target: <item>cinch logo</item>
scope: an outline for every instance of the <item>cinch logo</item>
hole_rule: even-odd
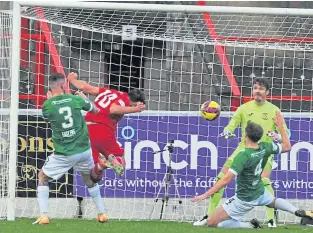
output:
[[[159,151],[165,149],[165,147],[161,149],[157,142],[149,140],[144,140],[138,142],[134,141],[135,131],[131,126],[126,126],[121,129],[120,134],[124,140],[128,140],[132,139],[132,142],[128,141],[124,142],[126,164],[127,163],[126,169],[141,169],[142,154],[145,149],[150,149],[148,153],[151,153],[151,159],[149,162],[153,162],[153,169],[160,169],[162,160],[168,165],[169,163],[169,152],[165,151],[157,154],[153,154],[152,151]],[[222,169],[218,165],[218,149],[212,142],[206,141],[198,141],[198,135],[192,134],[188,137],[189,144],[181,140],[175,140],[174,148],[180,148],[185,152],[180,156],[185,158],[187,153],[190,163],[183,159],[180,162],[172,161],[172,168],[176,170],[184,169],[189,166],[190,169],[198,169],[198,151],[203,148],[209,150],[207,154],[210,161],[209,168],[212,170]],[[309,170],[313,172],[313,146],[311,143],[302,141],[294,144],[290,152],[279,155],[281,157],[279,170],[287,170],[296,171],[298,166],[298,156],[306,156],[309,152]],[[208,165],[202,164],[203,168]],[[273,169],[278,166],[273,165]]]
[[[197,169],[198,165],[198,150],[205,148],[209,150],[208,155],[210,159],[210,169],[215,170],[218,168],[217,164],[218,160],[218,156],[217,147],[212,143],[208,141],[198,141],[198,135],[189,135],[190,144],[188,144],[184,141],[180,140],[175,140],[173,145],[175,151],[175,148],[179,148],[186,151],[181,157],[185,157],[188,152],[188,148],[190,148],[190,154],[188,154],[190,159],[190,163],[183,159],[178,162],[172,161],[171,164],[173,169],[178,170],[186,168],[189,164],[190,169]],[[152,151],[159,151],[165,149],[168,145],[162,148],[156,142],[149,140],[143,140],[137,143],[126,141],[123,146],[125,151],[126,169],[141,169],[141,156],[143,149],[151,148],[151,155],[154,169],[161,169],[161,157],[165,164],[169,165],[169,152],[167,151],[162,152],[155,154],[152,153]],[[121,134],[122,138],[128,140],[133,138],[135,134],[135,130],[129,126],[127,126],[121,129]],[[128,131],[128,133],[125,132]]]

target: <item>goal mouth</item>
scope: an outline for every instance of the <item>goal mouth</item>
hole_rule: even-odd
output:
[[[240,101],[238,100],[241,95],[236,78],[232,73],[231,69],[233,64],[229,64],[227,51],[241,48],[244,50],[252,49],[259,50],[276,51],[278,53],[287,51],[291,52],[296,51],[299,53],[309,53],[312,49],[313,36],[310,33],[310,29],[309,25],[312,20],[311,17],[304,15],[299,16],[295,15],[267,15],[257,14],[252,10],[250,14],[230,13],[222,13],[214,12],[209,14],[205,11],[200,18],[200,13],[195,13],[191,11],[190,13],[175,12],[142,11],[132,11],[117,9],[112,10],[109,5],[108,10],[92,9],[59,8],[47,7],[39,7],[28,7],[23,10],[23,17],[34,20],[38,20],[46,25],[48,23],[60,25],[65,28],[73,28],[70,30],[84,30],[107,35],[116,36],[123,38],[130,33],[132,37],[143,41],[163,41],[163,43],[183,43],[187,45],[188,43],[215,47],[231,89],[233,98],[231,106],[232,111],[236,110]],[[62,68],[57,56],[52,56],[56,61],[56,68]],[[286,27],[294,28],[301,25],[299,30],[289,30],[286,34]],[[40,100],[35,104],[39,107],[42,102]],[[207,27],[196,27],[204,23]],[[51,38],[51,35],[46,34],[46,38]],[[204,5],[200,0],[198,5]],[[39,86],[42,90],[42,80]],[[46,44],[53,45],[52,41]],[[99,42],[96,38],[92,41]],[[56,51],[53,47],[50,51]],[[61,69],[61,73],[65,72]]]
[[[46,159],[53,151],[50,126],[42,120],[41,109],[48,90],[48,76],[55,72],[66,74],[77,71],[79,78],[95,86],[106,86],[126,92],[137,87],[145,92],[149,110],[139,114],[127,115],[120,123],[117,133],[117,140],[125,150],[126,172],[125,178],[117,178],[111,169],[106,171],[104,180],[100,183],[102,195],[105,199],[106,211],[111,218],[136,220],[163,219],[177,221],[193,221],[207,211],[203,203],[191,203],[191,198],[204,192],[215,183],[215,178],[225,162],[238,145],[240,138],[240,129],[235,130],[237,137],[232,140],[225,140],[219,136],[239,105],[250,100],[252,82],[255,77],[268,79],[271,87],[268,99],[280,108],[291,131],[292,150],[274,158],[272,178],[275,196],[287,198],[301,208],[312,206],[311,189],[313,182],[309,174],[313,171],[312,124],[312,54],[311,11],[298,10],[247,8],[218,7],[208,8],[198,1],[196,6],[156,5],[90,2],[81,4],[64,2],[58,3],[50,2],[24,7],[17,12],[1,15],[0,35],[2,62],[0,73],[2,84],[0,119],[0,179],[0,205],[0,215],[14,220],[16,208],[19,217],[35,217],[38,213],[35,200],[38,177],[37,173]],[[50,213],[53,218],[93,218],[97,214],[80,176],[70,170],[61,180],[53,183]],[[205,101],[216,101],[222,108],[222,113],[215,121],[207,122],[199,116],[199,108]],[[265,213],[263,208],[258,208],[247,216],[264,220]],[[279,213],[278,220],[284,223],[296,222],[296,218]],[[168,191],[165,180],[170,163],[173,175]],[[227,187],[223,198],[229,198],[235,194],[234,184]],[[17,33],[16,26],[21,18],[21,34]],[[170,143],[173,147],[173,155],[166,149]],[[162,200],[169,200],[166,204],[162,210]],[[18,118],[9,118],[14,113]]]

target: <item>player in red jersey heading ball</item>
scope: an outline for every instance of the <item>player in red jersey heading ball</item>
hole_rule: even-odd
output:
[[[130,91],[127,93],[114,90],[102,87],[96,87],[89,84],[84,81],[76,79],[78,78],[77,73],[70,73],[67,78],[70,83],[77,88],[91,95],[96,96],[94,103],[100,110],[98,114],[87,113],[85,119],[87,123],[91,144],[94,161],[97,165],[93,171],[95,177],[100,180],[102,177],[102,171],[110,166],[114,169],[117,175],[122,176],[124,172],[125,164],[124,155],[124,151],[117,142],[116,137],[117,123],[123,118],[124,114],[135,113],[142,112],[145,108],[145,97],[143,92],[135,89]],[[100,153],[106,158],[104,159],[99,159]],[[109,164],[103,161],[109,161]]]

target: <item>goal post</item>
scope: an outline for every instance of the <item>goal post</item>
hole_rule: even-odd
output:
[[[12,22],[12,41],[11,48],[15,48],[10,51],[12,52],[11,59],[11,86],[10,113],[10,125],[9,154],[8,194],[7,214],[7,218],[10,222],[15,220],[15,203],[16,181],[16,176],[17,154],[17,148],[16,144],[18,139],[18,112],[19,92],[19,88],[20,58],[21,26],[21,7],[17,2],[13,2],[13,6],[12,15],[13,13]]]
[[[19,217],[36,217],[38,210],[35,206],[37,173],[46,157],[53,151],[49,126],[42,121],[40,107],[45,98],[48,75],[53,72],[68,73],[74,71],[84,80],[98,86],[107,85],[125,92],[134,87],[142,89],[146,93],[148,110],[144,113],[126,116],[119,126],[117,134],[118,140],[124,148],[127,165],[125,178],[119,180],[111,170],[106,171],[105,178],[101,184],[101,193],[105,200],[106,210],[110,217],[118,219],[159,219],[161,210],[163,219],[182,221],[193,221],[206,212],[207,203],[193,204],[190,199],[213,185],[214,180],[226,159],[237,146],[238,139],[227,141],[218,137],[237,107],[251,99],[251,82],[254,77],[264,77],[270,81],[271,89],[269,100],[274,102],[282,111],[292,132],[292,151],[276,158],[272,177],[275,194],[280,197],[287,198],[298,206],[307,208],[313,205],[310,190],[313,186],[313,181],[310,175],[313,171],[312,110],[312,82],[309,78],[313,69],[309,61],[313,56],[313,35],[309,26],[313,23],[313,9],[234,7],[204,6],[200,0],[197,5],[174,5],[101,2],[30,2],[14,2],[11,17],[12,35],[6,35],[11,42],[11,88],[10,109],[2,109],[3,113],[10,114],[9,142],[7,186],[2,185],[0,190],[6,190],[8,194],[0,197],[8,203],[6,210],[0,209],[9,221]],[[82,200],[83,217],[92,218],[95,212],[79,176],[70,172],[62,180],[54,183],[51,214],[55,218],[77,218],[77,200]],[[213,122],[206,122],[198,116],[199,106],[206,100],[215,100],[221,104],[223,111],[221,117]],[[172,183],[169,190],[169,202],[163,211],[160,207],[164,193],[164,181],[170,157],[178,188]],[[27,73],[35,77],[33,82],[21,80],[21,60],[33,69]],[[21,34],[21,17],[30,19],[28,34]],[[33,93],[22,94],[18,84],[35,85]],[[174,140],[174,150],[172,158],[168,152],[154,153],[168,147],[170,140]],[[265,220],[264,209],[259,208],[248,215]],[[281,222],[298,222],[294,217],[278,213]],[[233,183],[225,190],[224,199],[234,195]],[[26,103],[20,107],[19,100],[35,100],[35,104]],[[28,42],[28,49],[20,46],[21,38]],[[27,56],[19,55],[23,49]],[[15,209],[23,210],[16,215]]]

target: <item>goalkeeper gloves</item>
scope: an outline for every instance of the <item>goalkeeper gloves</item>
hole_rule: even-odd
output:
[[[268,131],[267,136],[271,137],[273,140],[273,141],[277,142],[281,142],[281,135],[274,131]]]
[[[236,135],[228,131],[222,131],[224,132],[219,135],[220,137],[224,137],[226,139],[230,139],[236,137]]]

